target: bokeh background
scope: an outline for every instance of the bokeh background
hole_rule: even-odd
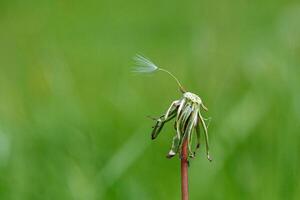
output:
[[[206,160],[204,148],[200,150],[190,166],[190,199],[300,199],[300,134],[300,4],[298,0],[256,1],[157,1],[108,1],[32,1],[16,1],[0,0],[0,199],[16,200],[53,199],[103,200],[116,199],[180,199],[180,170],[178,157],[170,160],[164,158],[169,149],[174,132],[170,122],[156,141],[150,140],[152,122],[146,115],[157,116],[164,112],[173,100],[180,98],[175,82],[163,73],[147,76],[131,74],[132,58],[136,53],[141,53],[174,73],[183,83],[185,87],[201,96],[210,111],[204,115],[212,118],[209,129],[212,156],[214,160],[211,164]]]

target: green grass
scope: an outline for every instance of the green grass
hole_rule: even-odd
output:
[[[152,121],[144,116],[161,114],[167,109],[171,101],[180,97],[174,82],[162,73],[152,76],[136,76],[130,72],[133,65],[132,57],[137,53],[141,53],[174,73],[188,90],[200,95],[209,110],[208,115],[212,117],[209,129],[211,154],[214,160],[211,164],[206,160],[204,144],[190,165],[190,199],[300,199],[300,161],[299,157],[300,147],[299,123],[300,117],[300,67],[300,13],[300,4],[295,1],[253,1],[249,2],[221,1],[188,1],[184,2],[166,1],[87,1],[0,1],[0,199],[144,199],[180,199],[179,158],[165,159],[174,132],[170,123],[155,142],[150,141]]]

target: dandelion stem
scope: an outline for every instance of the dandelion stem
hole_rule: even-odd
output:
[[[189,199],[188,190],[188,140],[186,137],[183,142],[181,154],[181,184],[182,200],[187,200]]]

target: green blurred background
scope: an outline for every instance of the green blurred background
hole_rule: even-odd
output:
[[[130,72],[133,65],[132,57],[137,53],[141,53],[174,73],[188,90],[200,95],[210,111],[204,115],[212,117],[209,129],[211,151],[214,161],[210,164],[205,157],[205,152],[202,147],[190,167],[190,199],[300,199],[300,134],[300,5],[299,1],[189,1],[112,1],[16,1],[0,0],[0,199],[26,200],[75,199],[83,200],[104,199],[180,199],[180,171],[178,158],[166,159],[174,131],[170,122],[156,141],[150,141],[152,121],[144,117],[148,115],[157,116],[164,112],[173,100],[180,98],[175,82],[163,73],[147,76],[134,75]]]

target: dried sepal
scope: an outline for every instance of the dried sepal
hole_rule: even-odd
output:
[[[169,108],[166,113],[166,114],[161,116],[160,118],[156,119],[156,123],[154,127],[153,128],[151,135],[151,138],[154,139],[156,138],[162,129],[165,123],[169,121],[175,117],[177,113],[178,101],[174,101]]]
[[[200,134],[200,129],[199,120],[199,116],[198,116],[196,121],[195,128],[196,136],[197,138],[196,149],[200,148],[200,137],[201,139]]]
[[[173,119],[176,115],[176,110],[173,110],[166,119],[165,116],[166,115],[161,116],[160,118],[156,119],[156,123],[154,127],[153,128],[151,135],[152,140],[156,138],[158,136],[162,129],[165,123]]]
[[[212,160],[209,153],[209,141],[208,136],[207,127],[203,118],[201,115],[200,110],[199,112],[199,122],[201,123],[204,130],[204,134],[205,132],[204,137],[205,135],[206,149],[207,158],[209,161],[213,161]]]
[[[166,157],[169,158],[171,158],[177,154],[179,150],[180,140],[176,134],[173,138],[172,143],[172,144],[171,148]]]
[[[188,123],[187,124],[184,128],[185,128],[185,133],[184,131],[185,136],[188,141],[188,149],[189,155],[190,157],[194,157],[194,155],[191,149],[192,141],[192,136],[194,124],[194,119],[196,115],[197,117],[197,111],[195,105],[192,105],[192,112],[189,117],[188,119]]]

